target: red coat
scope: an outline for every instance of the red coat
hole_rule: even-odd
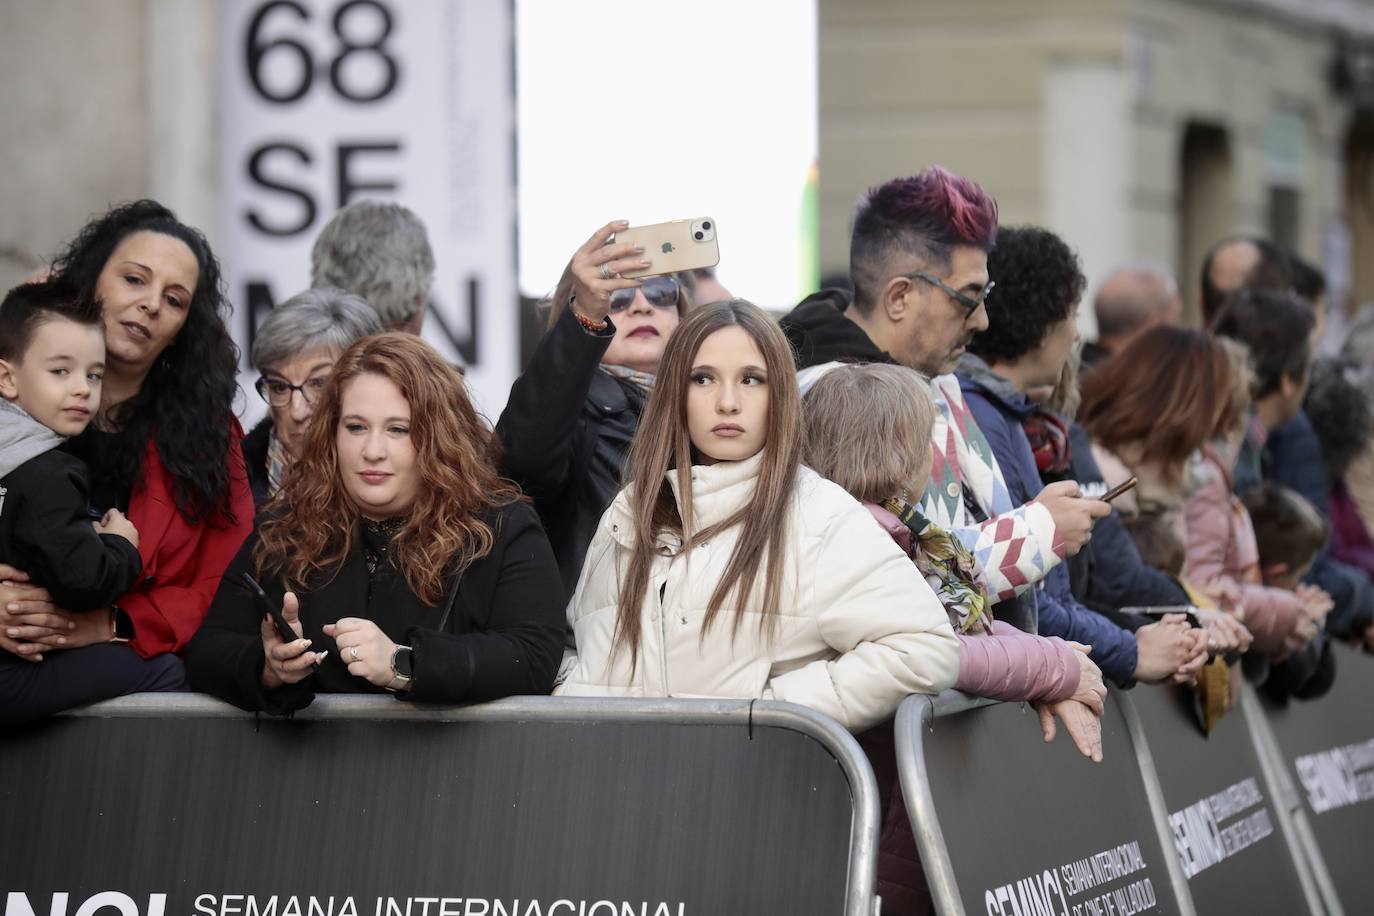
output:
[[[180,651],[201,625],[225,570],[254,526],[254,508],[244,460],[239,443],[244,433],[236,419],[230,418],[233,426],[229,456],[230,472],[230,505],[235,524],[222,528],[203,523],[192,525],[177,511],[172,488],[174,479],[162,467],[155,444],[150,442],[144,456],[141,486],[135,485],[127,515],[139,532],[143,571],[133,589],[117,602],[134,622],[135,636],[130,645],[145,659],[163,653]]]

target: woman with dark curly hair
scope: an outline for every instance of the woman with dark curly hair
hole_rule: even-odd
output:
[[[128,692],[184,689],[184,672],[176,656],[202,622],[223,570],[253,526],[253,507],[239,443],[243,433],[232,413],[238,355],[224,323],[229,307],[223,295],[219,266],[204,236],[155,201],[142,200],[116,207],[87,224],[52,266],[53,277],[70,282],[100,302],[105,324],[106,366],[101,404],[93,423],[68,446],[91,471],[91,509],[97,516],[110,508],[124,512],[139,531],[143,573],[129,592],[110,607],[77,615],[54,606],[45,588],[25,582],[24,571],[0,567],[0,604],[5,625],[0,648],[33,665],[4,665],[3,703],[33,717]]]
[[[1076,314],[1085,284],[1075,253],[1058,236],[1041,227],[1000,229],[998,245],[989,255],[988,269],[997,286],[986,301],[990,327],[973,338],[957,370],[965,400],[992,448],[1015,503],[1030,502],[1042,487],[1039,468],[1024,425],[1038,411],[1027,395],[1032,389],[1056,385],[1077,341]],[[1061,564],[1046,574],[1044,588],[1037,594],[1040,633],[1092,645],[1091,657],[1111,680],[1124,685],[1136,680],[1153,682],[1172,677],[1187,680],[1206,659],[1206,647],[1190,634],[1182,617],[1137,628],[1134,633],[1082,604],[1072,592],[1068,568]],[[1059,424],[1064,454],[1068,451],[1068,426]]]
[[[264,519],[231,564],[202,628],[186,650],[191,685],[247,709],[286,714],[309,704],[318,692],[379,692],[385,688],[406,699],[444,703],[477,702],[515,694],[548,694],[561,657],[564,622],[558,568],[538,517],[515,486],[496,472],[497,445],[468,400],[461,376],[432,347],[410,334],[389,333],[361,339],[343,353],[318,398],[293,472],[264,511]],[[285,641],[259,608],[244,574],[254,577],[294,629],[297,638]]]

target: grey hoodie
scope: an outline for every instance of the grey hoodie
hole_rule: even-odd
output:
[[[26,462],[62,444],[66,439],[37,421],[15,402],[0,398],[0,477],[4,477]]]

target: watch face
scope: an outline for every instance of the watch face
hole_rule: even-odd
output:
[[[122,609],[116,608],[114,614],[114,624],[115,638],[122,640],[131,640],[134,635],[134,628],[132,620]]]
[[[408,647],[400,647],[395,652],[393,659],[393,666],[396,673],[400,676],[409,678],[413,677],[412,654],[412,649]]]

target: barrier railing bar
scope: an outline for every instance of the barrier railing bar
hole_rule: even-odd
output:
[[[1297,787],[1291,778],[1287,763],[1261,706],[1258,695],[1248,682],[1242,685],[1241,710],[1247,721],[1262,772],[1275,799],[1275,806],[1290,849],[1290,855],[1297,867],[1304,894],[1315,914],[1326,913],[1330,916],[1344,916],[1343,907],[1305,812]]]
[[[934,725],[935,707],[932,698],[925,695],[914,695],[906,699],[899,707],[895,720],[895,742],[899,776],[927,884],[936,912],[950,916],[967,916],[939,822],[926,766],[923,743],[926,727]],[[960,711],[987,704],[978,700],[962,707],[959,700],[952,700],[950,705],[959,707]]]
[[[556,697],[515,697],[473,706],[423,707],[382,696],[318,696],[311,706],[296,713],[295,718],[312,720],[415,721],[465,722],[650,723],[776,727],[791,730],[816,740],[837,760],[851,790],[852,809],[845,916],[877,916],[876,877],[880,823],[879,796],[874,772],[855,738],[835,720],[807,707],[776,701]],[[219,718],[252,720],[252,714],[202,694],[134,694],[69,711],[63,716],[113,718]]]
[[[1120,706],[1129,739],[1141,773],[1143,788],[1164,858],[1164,866],[1174,889],[1181,916],[1196,916],[1196,910],[1187,879],[1176,851],[1176,844],[1169,826],[1169,814],[1151,752],[1138,714],[1126,693],[1113,686],[1109,690],[1109,702],[1116,702]],[[1104,748],[1104,753],[1111,752]]]

